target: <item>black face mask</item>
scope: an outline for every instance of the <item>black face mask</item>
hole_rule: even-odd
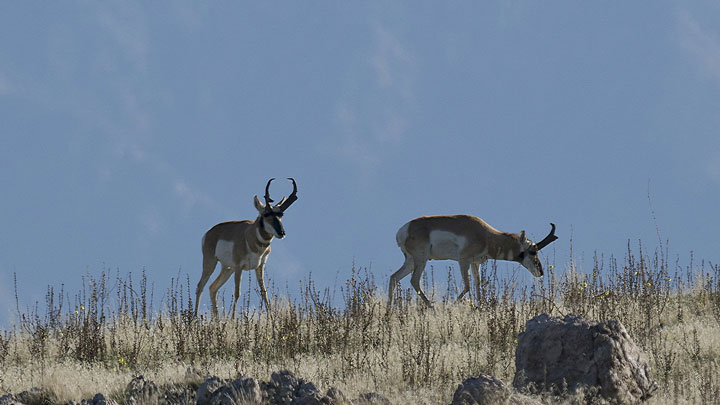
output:
[[[265,212],[262,216],[265,218],[272,217],[271,221],[272,225],[275,230],[277,235],[283,237],[285,233],[282,225],[279,218],[282,218],[283,214],[282,212],[274,212],[270,210]],[[261,227],[264,231],[264,221],[261,221]]]

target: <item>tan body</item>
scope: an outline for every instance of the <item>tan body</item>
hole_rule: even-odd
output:
[[[196,293],[196,315],[201,294],[204,287],[219,262],[221,269],[220,275],[213,281],[209,287],[213,313],[217,315],[217,292],[233,273],[235,277],[235,290],[233,296],[233,307],[232,314],[235,314],[237,301],[240,294],[242,271],[255,269],[258,285],[264,303],[268,309],[269,304],[264,283],[264,267],[270,251],[270,243],[274,236],[257,226],[260,219],[255,221],[250,220],[226,222],[215,225],[204,235],[202,243],[203,263],[203,272]]]
[[[297,186],[294,179],[288,178],[293,183],[293,192],[287,199],[283,198],[279,203],[272,205],[272,200],[269,195],[269,186],[273,179],[268,180],[265,190],[265,203],[261,202],[255,194],[254,199],[254,205],[259,214],[254,221],[249,220],[225,222],[214,225],[202,238],[203,270],[196,291],[195,316],[198,314],[199,304],[203,289],[219,262],[221,269],[220,275],[209,286],[213,315],[217,316],[217,292],[231,275],[235,275],[235,290],[233,296],[232,317],[236,312],[236,305],[240,295],[242,271],[254,269],[263,302],[269,312],[270,307],[264,282],[264,269],[270,250],[270,244],[275,237],[282,238],[286,235],[281,220],[284,212],[297,198]]]
[[[401,279],[412,273],[411,283],[413,287],[427,305],[431,305],[420,286],[420,280],[426,264],[428,260],[456,260],[459,264],[464,286],[458,300],[464,297],[470,290],[470,281],[469,270],[472,265],[475,285],[479,292],[479,267],[489,259],[516,261],[520,263],[536,276],[542,276],[542,267],[537,257],[538,246],[526,238],[524,230],[520,233],[505,233],[497,230],[478,217],[467,215],[456,215],[452,216],[430,216],[413,219],[399,229],[396,236],[397,242],[405,257],[402,267],[390,277],[388,311],[391,307],[394,288]],[[547,238],[554,237],[554,229]]]

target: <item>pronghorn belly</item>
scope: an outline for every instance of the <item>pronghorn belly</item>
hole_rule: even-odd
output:
[[[223,268],[231,267],[235,268],[235,264],[233,258],[233,252],[234,244],[232,241],[222,240],[218,240],[216,245],[215,252],[215,256],[221,264]]]
[[[457,235],[453,233],[445,231],[431,231],[429,234],[429,241],[430,249],[429,253],[430,259],[439,260],[452,259],[456,260],[460,257],[461,251],[466,245],[466,239],[462,236]]]

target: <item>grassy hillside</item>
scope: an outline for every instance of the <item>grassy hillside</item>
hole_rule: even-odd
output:
[[[34,387],[44,388],[54,403],[89,398],[99,391],[119,399],[132,376],[141,374],[159,384],[179,383],[211,374],[227,378],[240,374],[266,380],[271,372],[285,367],[325,389],[334,385],[354,398],[359,392],[377,391],[398,403],[449,403],[456,386],[465,378],[483,372],[512,383],[516,338],[527,320],[543,312],[559,316],[573,312],[594,320],[619,319],[647,355],[660,388],[650,403],[712,403],[720,396],[720,265],[668,262],[666,252],[650,254],[630,247],[622,259],[594,257],[588,268],[576,268],[573,262],[563,270],[546,264],[546,276],[535,284],[517,283],[514,276],[502,277],[494,262],[483,268],[479,295],[455,304],[457,270],[447,269],[447,282],[434,284],[438,271],[424,280],[436,304],[433,310],[424,309],[408,289],[401,290],[390,317],[385,314],[386,285],[377,285],[372,274],[362,269],[349,272],[347,281],[337,291],[318,290],[311,278],[301,285],[296,300],[288,301],[275,295],[272,315],[250,308],[248,297],[256,291],[243,291],[243,304],[236,319],[192,318],[195,280],[173,281],[166,291],[150,291],[145,279],[104,275],[84,280],[84,289],[72,295],[49,287],[45,303],[37,309],[18,314],[18,320],[12,329],[0,332],[0,394],[15,393]],[[151,307],[155,295],[163,295],[161,309]]]

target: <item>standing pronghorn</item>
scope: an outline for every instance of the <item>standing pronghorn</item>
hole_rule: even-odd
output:
[[[405,257],[403,266],[391,276],[389,286],[388,312],[391,308],[394,289],[401,279],[412,273],[411,284],[425,303],[432,306],[419,285],[427,260],[454,260],[458,261],[462,276],[464,288],[457,299],[459,300],[470,291],[469,267],[472,265],[475,284],[479,295],[479,266],[489,259],[517,261],[537,277],[541,277],[543,273],[542,265],[537,255],[538,251],[558,238],[554,235],[555,225],[551,223],[551,232],[540,242],[536,244],[527,238],[524,230],[519,234],[500,232],[479,218],[468,215],[456,215],[454,216],[433,216],[416,218],[402,226],[397,233],[396,240]]]
[[[239,296],[242,271],[255,269],[257,281],[263,301],[268,312],[270,308],[264,281],[264,267],[270,251],[270,244],[274,237],[283,238],[285,233],[281,220],[284,212],[297,198],[297,186],[294,178],[288,178],[293,183],[293,192],[274,206],[268,192],[272,177],[268,182],[265,189],[265,205],[254,195],[254,206],[258,211],[258,217],[253,221],[249,220],[225,222],[215,225],[202,238],[203,268],[202,275],[197,285],[196,294],[195,316],[197,316],[200,298],[204,287],[219,261],[221,265],[221,273],[209,286],[213,315],[218,313],[216,298],[217,292],[233,273],[235,277],[235,288],[232,315],[234,317]]]

